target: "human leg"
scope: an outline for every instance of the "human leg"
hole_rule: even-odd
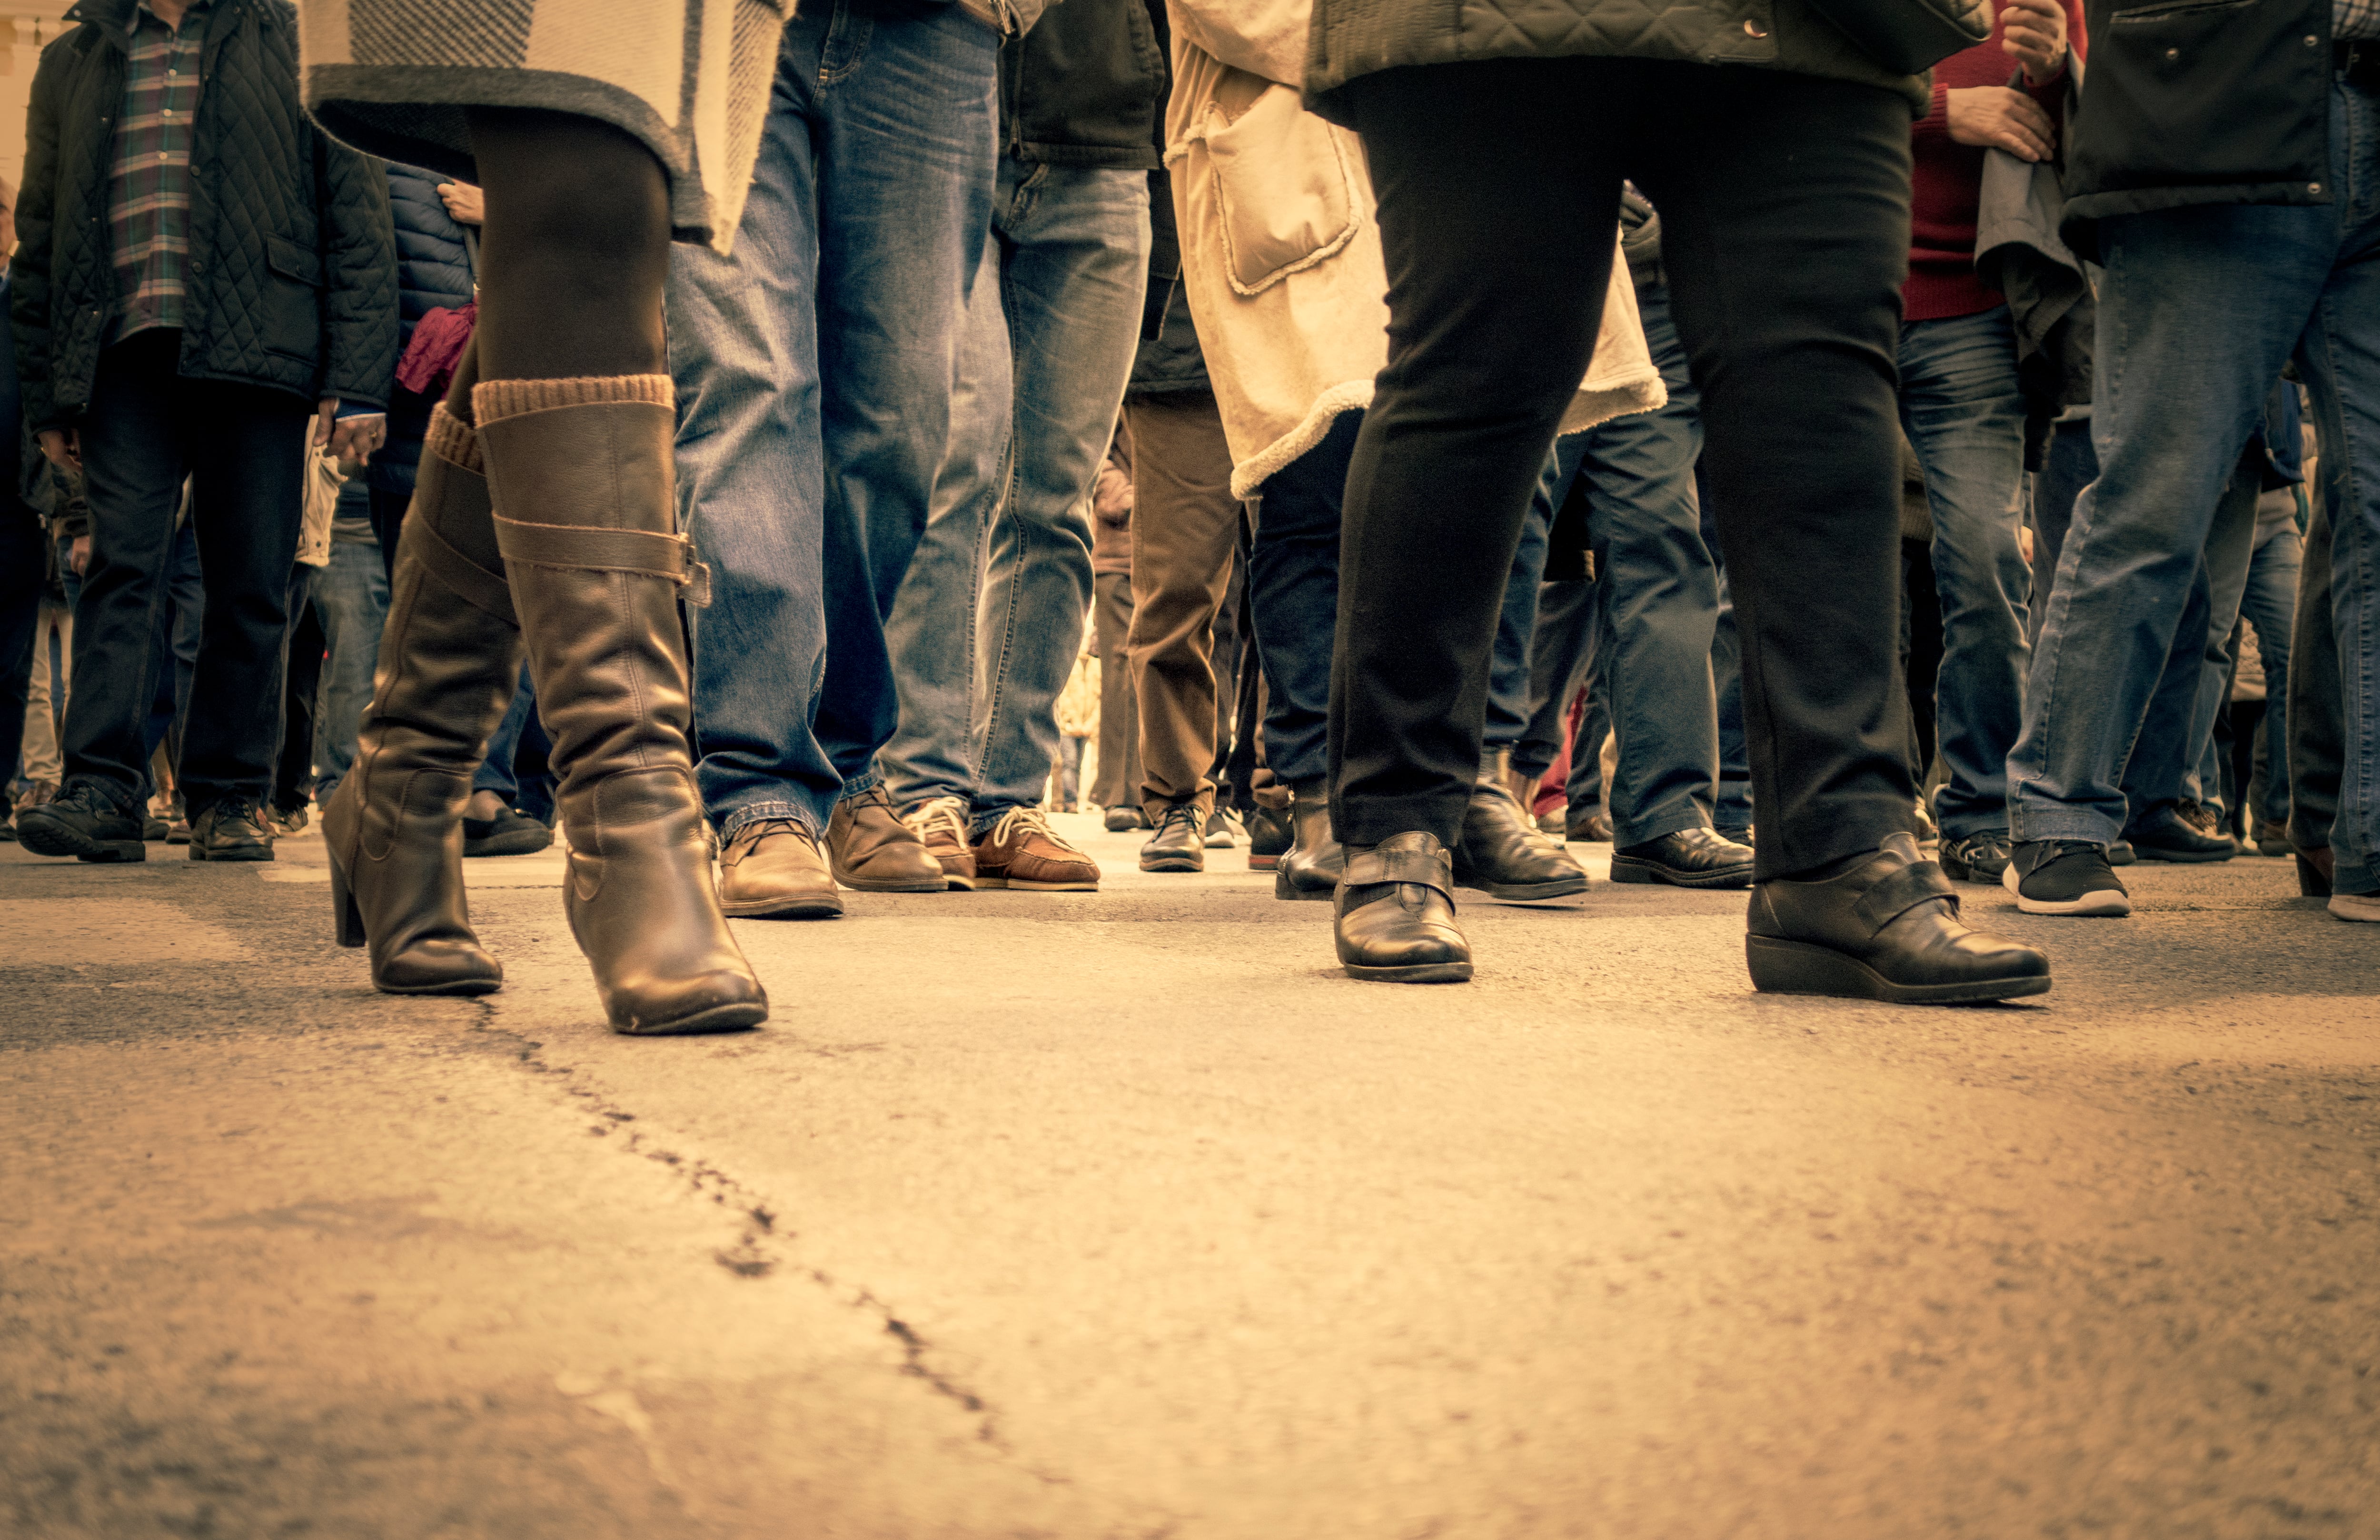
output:
[[[318,702],[313,758],[320,770],[316,800],[326,806],[355,760],[360,717],[370,698],[372,669],[389,603],[386,564],[377,545],[342,542],[333,544],[330,563],[317,580],[313,604],[322,622],[328,647]]]
[[[302,826],[315,791],[312,753],[316,726],[315,710],[322,674],[326,639],[311,600],[318,568],[294,566],[286,601],[288,616],[284,669],[284,700],[273,772],[271,806],[277,827],[287,832]]]
[[[1100,727],[1097,773],[1089,795],[1095,804],[1112,812],[1129,808],[1137,817],[1140,775],[1138,711],[1126,646],[1133,612],[1130,573],[1104,573],[1094,578],[1096,638],[1101,664]]]
[[[2255,633],[2265,680],[2267,708],[2260,727],[2264,756],[2262,795],[2252,807],[2251,837],[2261,840],[2269,830],[2284,838],[2289,810],[2288,703],[2295,611],[2302,556],[2302,539],[2294,527],[2284,527],[2269,535],[2255,548],[2241,607]]]

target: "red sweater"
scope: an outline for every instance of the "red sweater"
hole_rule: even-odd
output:
[[[1990,39],[1951,56],[1936,66],[1931,113],[1913,127],[1912,221],[1910,273],[1903,291],[1905,317],[1912,321],[1979,313],[2003,302],[2002,297],[1977,280],[1973,262],[1984,148],[1956,143],[1949,132],[1947,93],[1949,90],[2006,86],[2022,66],[2001,48],[2002,27],[1997,19]],[[2044,86],[2022,88],[2062,127],[2062,105],[2068,83],[2063,72]],[[2061,0],[2067,12],[2070,44],[2077,58],[2086,55],[2084,24],[2080,0]]]

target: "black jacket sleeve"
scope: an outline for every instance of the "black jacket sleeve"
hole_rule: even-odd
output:
[[[348,402],[385,407],[396,361],[398,334],[397,269],[386,177],[382,165],[316,131],[312,136],[323,236],[325,345],[322,394]]]
[[[31,88],[27,127],[27,149],[16,217],[18,242],[9,266],[9,317],[17,372],[21,385],[23,420],[33,431],[67,425],[57,420],[52,385],[51,263],[58,154],[57,97],[60,90],[58,57],[55,48],[44,51]]]

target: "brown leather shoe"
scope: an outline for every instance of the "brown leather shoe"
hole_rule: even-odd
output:
[[[957,796],[943,796],[923,803],[904,816],[903,821],[937,861],[951,891],[972,891],[977,885],[977,863],[969,841],[970,807],[966,802]]]
[[[738,917],[819,918],[839,917],[844,907],[827,860],[815,835],[796,819],[763,819],[740,827],[726,843],[719,857],[721,867],[720,896],[722,913]]]
[[[833,876],[844,885],[862,891],[896,892],[940,892],[949,887],[940,863],[900,818],[880,785],[842,800],[836,806],[826,835]]]
[[[1100,866],[1051,831],[1038,807],[1014,807],[1005,814],[994,829],[972,846],[978,883],[984,888],[1039,891],[1096,891],[1099,884]]]

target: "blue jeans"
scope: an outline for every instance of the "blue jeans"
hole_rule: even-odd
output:
[[[1613,782],[1605,794],[1617,846],[1628,846],[1710,824],[1718,766],[1717,701],[1710,662],[1718,602],[1717,566],[1703,538],[1694,477],[1702,442],[1700,399],[1662,287],[1639,294],[1645,335],[1670,396],[1661,410],[1618,418],[1560,442],[1538,489],[1529,526],[1540,532],[1538,564],[1543,565],[1542,532],[1577,476],[1587,480],[1588,526],[1601,596],[1594,656],[1609,706],[1616,757]]]
[[[2332,203],[2303,206],[2207,205],[2116,216],[2099,224],[2106,275],[2100,295],[2094,435],[2103,470],[2074,508],[2029,682],[2023,733],[2010,758],[2012,832],[2020,839],[2111,840],[2121,827],[2125,805],[2118,776],[2185,605],[2218,498],[2283,364],[2294,357],[2313,398],[2333,518],[2334,607],[2346,721],[2338,815],[2330,834],[2340,891],[2380,891],[2380,99],[2343,81],[2332,91]]]
[[[2202,795],[2201,767],[2211,749],[2215,715],[2224,697],[2229,676],[2228,643],[2253,525],[2261,455],[2241,460],[2218,501],[2175,629],[2174,638],[2119,783],[2126,798],[2128,832],[2146,816]],[[2236,578],[2222,576],[2237,565]]]
[[[2001,305],[1978,314],[1905,323],[1899,348],[1900,418],[1924,470],[1935,532],[1930,551],[1941,616],[1943,651],[1935,686],[1937,745],[1948,776],[1934,798],[1935,814],[1946,840],[2006,830],[2007,819],[2006,758],[2021,726],[2023,681],[2028,660],[2028,571],[2019,546],[2024,484],[2024,430],[2027,408],[2018,377],[2015,336],[2009,310]]]
[[[1559,503],[1548,500],[1548,484],[1542,479],[1522,524],[1500,610],[1490,658],[1482,745],[1486,751],[1511,749],[1526,734],[1532,714],[1531,656],[1537,625],[1537,603],[1549,552],[1551,520]],[[1565,443],[1558,442],[1545,475],[1553,476]],[[1574,454],[1584,435],[1573,435],[1566,442]],[[1558,490],[1566,493],[1569,482],[1565,478]]]
[[[668,296],[671,366],[678,393],[677,488],[685,527],[713,573],[713,602],[692,615],[698,786],[722,836],[759,819],[791,819],[822,830],[839,798],[875,786],[874,756],[893,733],[898,703],[882,625],[921,534],[948,430],[959,329],[990,218],[996,153],[996,33],[955,6],[904,9],[832,1],[804,7],[786,29],[752,186],[731,256],[685,243],[673,246]]]
[[[1092,588],[1088,488],[1107,450],[1135,350],[1150,245],[1147,172],[1002,159],[989,238],[968,305],[951,414],[950,443],[933,489],[924,530],[884,627],[898,685],[899,724],[879,758],[892,800],[906,806],[950,795],[970,803],[978,828],[989,828],[1012,807],[1038,806],[1060,741],[1053,709],[1078,652]]]
[[[536,700],[528,669],[525,661],[512,700],[504,718],[491,736],[471,782],[472,793],[490,792],[497,795],[507,807],[516,806],[520,790],[515,764],[522,737],[536,712]]]
[[[1315,782],[1326,775],[1329,691],[1337,601],[1342,507],[1347,472],[1364,415],[1360,409],[1340,413],[1322,440],[1265,481],[1251,500],[1257,519],[1248,564],[1248,593],[1268,697],[1264,733],[1268,766],[1281,781],[1295,785]]]
[[[328,564],[314,576],[311,598],[326,642],[327,655],[319,684],[311,754],[317,770],[316,799],[326,805],[355,758],[361,716],[370,696],[380,637],[390,600],[385,565],[378,544],[334,541]]]
[[[2286,824],[2290,811],[2287,715],[2289,665],[2301,562],[2302,538],[2295,528],[2282,528],[2265,538],[2252,555],[2240,610],[2255,631],[2258,651],[2265,675],[2266,707],[2262,728],[2266,754],[2265,795],[2250,809],[2257,819],[2277,829]]]

